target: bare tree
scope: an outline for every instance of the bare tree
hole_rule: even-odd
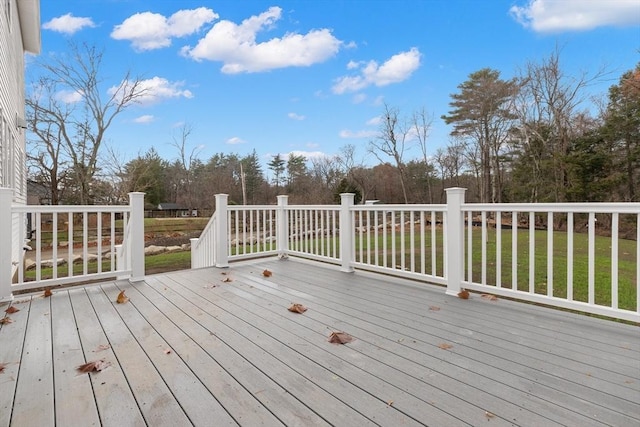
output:
[[[192,147],[189,151],[187,147],[188,139],[194,129],[190,124],[184,123],[178,130],[178,135],[173,135],[171,145],[176,148],[178,152],[177,167],[179,176],[175,177],[178,193],[182,202],[188,207],[192,208],[196,206],[196,201],[193,192],[194,188],[193,175],[193,168],[199,161],[199,154],[201,150],[201,146]]]
[[[602,68],[591,76],[583,73],[577,77],[567,76],[560,67],[560,50],[557,48],[550,56],[539,63],[529,63],[521,77],[523,83],[520,96],[515,106],[519,121],[517,128],[520,147],[530,153],[529,158],[536,162],[534,170],[537,175],[534,177],[540,185],[549,185],[555,202],[565,202],[568,183],[568,174],[567,157],[569,153],[571,141],[576,134],[573,124],[575,118],[580,112],[577,107],[586,100],[586,88],[606,75],[606,71]],[[538,201],[539,185],[532,189],[532,202]],[[552,160],[546,169],[541,168],[545,156]],[[554,180],[541,179],[548,175]]]
[[[48,173],[48,182],[52,195],[57,194],[61,174],[67,174],[75,187],[76,201],[82,205],[91,202],[91,185],[98,168],[100,149],[107,131],[116,116],[138,100],[145,92],[140,79],[131,79],[130,72],[126,73],[119,83],[110,89],[105,101],[103,81],[100,75],[103,53],[92,46],[70,44],[70,55],[42,57],[42,61],[38,63],[38,68],[42,73],[41,77],[31,85],[32,90],[26,97],[27,116],[30,130],[36,139],[29,141],[32,165],[40,164]],[[59,200],[52,197],[52,203],[58,203]]]
[[[410,135],[411,127],[405,124],[400,122],[398,109],[385,104],[379,132],[376,138],[369,142],[369,151],[384,164],[384,156],[391,157],[398,172],[405,204],[408,200],[405,181],[405,175],[404,154],[410,139]]]
[[[433,115],[426,112],[424,108],[423,108],[413,113],[411,121],[411,126],[421,151],[425,169],[426,179],[429,201],[429,203],[434,203],[432,189],[432,177],[433,167],[427,153],[427,141],[430,134],[433,122]]]

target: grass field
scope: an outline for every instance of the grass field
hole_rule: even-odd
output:
[[[620,308],[634,310],[636,305],[637,286],[636,241],[619,239],[618,244],[618,299]],[[510,230],[503,230],[501,234],[501,258],[500,269],[497,264],[497,234],[495,229],[488,229],[486,244],[486,285],[496,285],[499,269],[501,286],[510,288],[512,284],[512,235]],[[596,236],[594,265],[595,279],[595,303],[603,305],[611,305],[611,237]],[[573,233],[573,300],[588,301],[588,235],[581,233]],[[553,232],[553,296],[567,298],[568,233]],[[547,231],[536,231],[534,235],[535,241],[534,268],[534,293],[548,294],[547,261]],[[190,268],[190,252],[174,252],[148,256],[145,260],[146,272],[150,274]],[[517,289],[524,291],[529,290],[529,231],[520,229],[517,234]],[[146,219],[145,232],[150,228],[160,233],[178,226],[196,228],[204,225],[189,219]],[[471,268],[473,281],[482,284],[482,238],[480,230],[474,230]],[[404,264],[406,269],[412,265],[411,255],[413,252],[413,271],[421,271],[420,247],[423,243],[417,234],[412,248],[410,238],[406,234],[404,239],[405,255]],[[386,266],[399,266],[402,262],[399,250],[403,242],[398,232],[394,242],[389,234],[386,239],[387,253]],[[375,248],[374,241],[367,242],[365,235],[363,240],[356,239],[356,260],[367,262],[367,248]],[[436,259],[435,274],[443,275],[442,233],[439,229],[436,234]],[[424,235],[424,245],[427,250],[425,261],[425,271],[431,274],[431,233]],[[378,265],[384,265],[383,252],[383,237],[378,235]],[[67,276],[66,265],[58,268],[58,277]],[[88,264],[90,273],[97,271],[97,261]],[[52,269],[42,269],[42,277],[51,277]],[[82,271],[82,264],[75,264],[74,271],[79,275]],[[391,249],[395,245],[396,257],[392,260]],[[26,277],[35,278],[35,272],[29,271]],[[468,276],[469,266],[465,264],[465,280]],[[103,262],[103,270],[108,270],[109,262]],[[361,244],[363,249],[363,258],[359,258]],[[373,262],[375,255],[372,251],[370,258]],[[329,240],[328,246],[333,248],[333,242]],[[312,241],[308,243],[313,246],[316,242]]]

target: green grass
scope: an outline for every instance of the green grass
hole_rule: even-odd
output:
[[[637,289],[636,278],[637,270],[636,259],[637,241],[618,239],[618,290],[619,308],[635,310]],[[595,304],[611,305],[611,237],[596,236],[595,247]],[[588,301],[588,235],[574,232],[573,281],[573,300]],[[553,295],[560,298],[567,298],[567,232],[553,232]],[[534,266],[534,293],[546,295],[548,291],[547,264],[547,231],[536,231],[534,235],[535,243]],[[150,274],[190,268],[190,251],[154,255],[145,257],[146,272]],[[524,291],[529,290],[529,231],[517,230],[517,289]],[[512,230],[501,230],[502,248],[500,282],[501,286],[512,288]],[[486,284],[495,286],[497,281],[496,230],[488,228],[486,246]],[[479,229],[473,229],[472,276],[474,282],[482,282],[481,257],[482,237]],[[412,252],[414,257],[414,271],[420,272],[422,268],[420,254],[421,236],[416,235],[413,248],[408,235],[404,238],[405,256],[405,268],[410,268]],[[374,240],[368,241],[366,235],[362,239],[356,238],[356,261],[367,262],[367,249],[371,248],[371,263],[375,261]],[[442,231],[438,229],[435,240],[436,254],[435,274],[443,275]],[[398,252],[394,258],[391,254],[393,242],[390,232],[386,238],[387,255],[386,262],[387,267],[400,266],[402,261]],[[431,232],[424,235],[424,245],[426,249],[425,273],[432,274],[431,255]],[[378,266],[386,265],[383,256],[384,236],[378,235]],[[325,246],[325,256],[338,256],[332,252],[334,238],[324,238],[321,243]],[[275,250],[274,243],[251,247],[253,252]],[[233,247],[231,255],[251,253],[248,245],[246,249]],[[395,245],[397,252],[401,246],[401,233],[396,233]],[[51,278],[52,269],[42,269],[42,278]],[[63,277],[67,275],[66,265],[58,268],[58,276]],[[74,265],[74,273],[82,274],[82,263]],[[90,262],[89,272],[97,272],[97,262]],[[468,276],[467,258],[465,254],[465,280]],[[35,279],[35,272],[28,271],[26,277]],[[291,249],[304,250],[304,246],[299,248],[290,242]],[[109,263],[104,261],[103,271],[109,270]],[[365,254],[360,260],[360,246]],[[315,240],[309,243],[315,249]]]
[[[636,259],[637,241],[618,239],[618,292],[619,308],[635,310],[637,289],[636,278],[637,270]],[[594,266],[595,278],[594,285],[595,304],[611,305],[611,237],[596,236]],[[573,233],[573,300],[586,302],[588,298],[588,234]],[[555,231],[553,235],[553,286],[552,295],[561,298],[567,298],[567,249],[568,233]],[[534,235],[535,242],[534,265],[534,293],[546,295],[548,291],[547,262],[547,231],[536,231]],[[517,265],[516,274],[517,289],[524,291],[529,290],[529,230],[517,230]],[[500,286],[512,288],[512,230],[501,230],[501,241]],[[486,247],[486,285],[497,285],[497,258],[496,229],[488,229]],[[480,283],[482,278],[482,236],[479,229],[474,229],[472,243],[472,259],[471,264],[473,281]],[[422,268],[420,254],[421,236],[416,235],[413,248],[407,234],[404,241],[405,252],[405,268],[410,268],[412,253],[414,257],[414,271],[420,272]],[[387,257],[385,262],[387,267],[400,266],[402,262],[401,255],[398,251],[401,246],[401,236],[396,232],[395,240],[396,254],[394,258],[391,254],[393,241],[389,232],[386,238]],[[374,237],[369,242],[365,234],[362,240],[356,239],[356,261],[368,262],[366,248],[371,248],[371,263],[375,263],[374,251],[375,245]],[[435,271],[437,275],[443,275],[443,259],[442,230],[437,230],[435,243],[436,251],[436,260]],[[431,257],[431,235],[429,231],[424,237],[424,245],[426,249],[425,271],[428,275],[432,272]],[[378,265],[383,267],[385,261],[383,257],[383,236],[378,235]],[[468,276],[467,256],[465,252],[465,280]],[[363,256],[360,260],[360,245],[364,250]],[[468,235],[464,235],[466,245]]]

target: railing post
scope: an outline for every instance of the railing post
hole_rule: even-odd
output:
[[[461,283],[464,276],[463,270],[464,266],[463,240],[464,236],[464,216],[461,208],[464,201],[466,189],[462,188],[454,187],[445,190],[447,195],[446,226],[444,230],[445,254],[445,277],[447,285],[447,289],[446,294],[457,296],[461,289]]]
[[[131,209],[130,220],[130,233],[128,237],[129,241],[127,256],[129,259],[129,264],[131,268],[131,276],[129,280],[133,282],[144,280],[145,273],[144,230],[144,197],[145,193],[141,192],[133,192],[129,194],[129,200]]]
[[[276,223],[276,249],[279,257],[285,257],[288,253],[288,237],[289,235],[286,206],[288,205],[288,195],[279,195],[277,198]]]
[[[0,301],[7,301],[12,299],[12,292],[11,288],[12,278],[12,247],[13,243],[12,222],[12,204],[13,190],[6,188],[0,188],[0,236],[4,236],[0,240]]]
[[[199,238],[190,238],[190,267],[191,269],[200,268],[200,257],[198,253],[197,252],[196,248],[199,241]]]
[[[354,248],[353,234],[354,226],[351,220],[351,212],[350,208],[354,205],[354,193],[341,193],[341,207],[339,217],[340,222],[339,227],[339,235],[341,266],[341,271],[346,272],[353,272],[354,270],[352,263],[353,262]]]
[[[229,235],[228,224],[228,194],[215,194],[215,205],[217,220],[215,223],[214,234],[215,256],[214,263],[215,267],[224,268],[228,267],[228,259],[229,255],[228,250],[229,245],[228,244]]]

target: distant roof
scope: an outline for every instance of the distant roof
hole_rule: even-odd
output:
[[[187,210],[189,209],[181,206],[180,206],[176,203],[161,203],[159,204],[158,205],[158,209],[161,210]]]

